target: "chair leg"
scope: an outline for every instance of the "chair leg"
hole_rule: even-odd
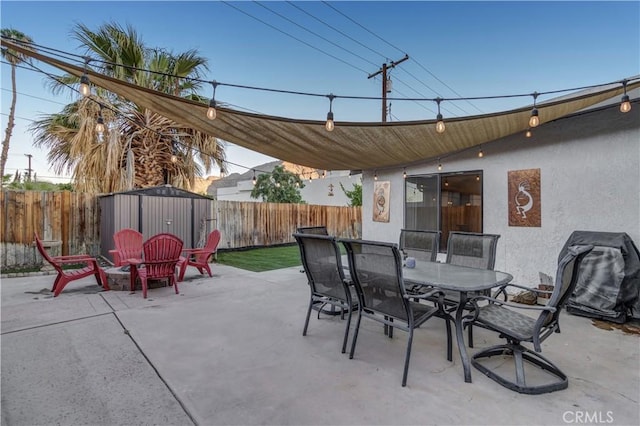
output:
[[[351,349],[349,359],[353,359],[354,354],[358,335],[359,328],[361,320],[362,315],[361,314],[361,310],[358,310],[358,317],[356,322],[356,326],[354,331],[354,335],[352,341]]]
[[[169,279],[170,285],[173,285],[175,289],[175,293],[178,294],[179,294],[178,284],[176,280],[174,275],[172,275]]]
[[[204,267],[209,276],[212,277],[212,273],[209,265],[207,262]]]
[[[452,342],[451,323],[449,319],[450,318],[445,318],[447,337],[447,360],[451,362],[452,360]]]
[[[348,316],[347,321],[344,338],[343,340],[342,353],[346,353],[346,347],[350,328],[350,324],[352,316],[352,307],[350,306],[348,310]]]
[[[66,277],[62,276],[59,276],[59,279],[56,279],[56,283],[54,285],[54,290],[52,290],[54,293],[54,297],[57,297],[62,291],[69,281]]]
[[[143,293],[143,298],[146,299],[147,297],[147,281],[146,277],[140,277],[141,285]]]
[[[58,285],[62,277],[62,276],[59,272],[55,279],[52,287],[51,292],[55,292],[56,288]]]
[[[539,353],[532,351],[517,343],[510,343],[496,346],[485,349],[473,355],[471,361],[474,367],[491,379],[503,386],[514,391],[525,394],[542,394],[564,389],[568,388],[568,378],[563,372],[548,359]],[[481,358],[486,358],[494,356],[506,356],[513,356],[516,373],[516,380],[515,384],[512,380],[501,375],[485,366],[478,361]],[[524,364],[524,360],[547,372],[551,376],[556,379],[551,382],[534,386],[528,386],[526,382]]]
[[[180,263],[179,266],[179,276],[178,281],[183,281],[186,270],[188,266],[188,262],[186,259]]]
[[[389,338],[393,338],[393,326],[391,325],[389,325],[388,330],[388,336]],[[389,320],[392,324],[393,322],[393,318],[389,318]]]
[[[403,374],[402,385],[405,388],[406,384],[408,373],[408,369],[410,360],[411,350],[413,335],[413,328],[409,329],[409,334],[406,352],[404,368]]]
[[[469,324],[468,329],[468,344],[470,348],[473,348],[473,339],[472,324]]]
[[[303,330],[303,336],[306,336],[308,326],[310,317],[311,310],[314,303],[313,296],[310,299],[309,306],[307,312],[305,323]]]

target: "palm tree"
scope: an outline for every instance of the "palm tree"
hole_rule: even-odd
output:
[[[4,59],[11,64],[12,99],[8,117],[7,127],[5,133],[5,137],[2,143],[2,151],[0,157],[0,177],[4,177],[5,166],[7,161],[10,141],[15,123],[15,110],[17,98],[16,79],[16,68],[18,64],[27,61],[27,57],[23,54],[8,48],[2,47],[1,54]],[[11,28],[4,28],[0,30],[2,37],[21,44],[29,44],[34,42],[30,37],[19,31]]]
[[[140,187],[154,186],[166,183],[185,189],[192,188],[196,177],[210,171],[214,164],[226,173],[224,144],[211,136],[180,125],[152,111],[104,90],[95,87],[95,94],[66,106],[60,113],[46,116],[31,125],[36,145],[49,147],[48,159],[56,172],[71,171],[76,190],[90,192],[111,192]],[[94,65],[94,71],[142,86],[174,95],[205,101],[197,92],[200,87],[198,81],[207,67],[207,61],[194,50],[176,54],[165,50],[147,48],[134,29],[129,26],[125,28],[110,22],[93,31],[79,23],[72,33],[85,50],[89,66]],[[50,82],[50,87],[55,94],[79,83],[77,77],[66,75]],[[95,131],[95,124],[100,115],[107,127],[102,136]]]

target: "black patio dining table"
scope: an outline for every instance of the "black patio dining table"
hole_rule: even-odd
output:
[[[456,338],[464,371],[465,382],[471,383],[471,374],[469,358],[464,340],[463,326],[462,322],[464,315],[468,292],[480,292],[509,283],[514,278],[510,274],[498,271],[459,266],[446,263],[423,261],[416,260],[415,268],[403,267],[403,278],[406,286],[417,285],[432,287],[460,293],[460,300],[455,315]]]

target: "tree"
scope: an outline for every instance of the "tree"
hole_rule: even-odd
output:
[[[49,115],[33,123],[30,128],[35,136],[35,145],[49,148],[48,159],[57,173],[71,172],[75,190],[89,192],[109,192],[167,184],[190,190],[195,182],[195,177],[210,172],[215,163],[222,173],[226,172],[224,144],[216,138],[176,123],[152,111],[95,86],[94,94],[65,106],[59,113]],[[107,23],[94,31],[79,23],[72,33],[86,51],[86,56],[96,72],[151,89],[204,102],[209,100],[197,94],[200,85],[197,81],[207,69],[207,61],[194,50],[178,53],[147,47],[132,27],[124,28],[115,23]],[[49,81],[52,92],[57,93],[79,83],[79,79],[71,74]],[[106,129],[102,135],[95,130],[98,116],[102,116]]]
[[[5,166],[7,161],[10,141],[15,123],[15,110],[17,98],[16,79],[16,68],[18,64],[27,61],[27,56],[14,50],[2,46],[1,53],[2,57],[11,65],[12,98],[8,118],[7,126],[2,144],[2,151],[0,155],[0,176],[4,177]],[[30,37],[19,31],[11,28],[3,28],[1,31],[1,36],[14,42],[22,44],[30,44],[34,42]]]
[[[256,184],[251,193],[251,197],[256,199],[261,196],[263,201],[278,203],[295,203],[300,204],[304,202],[300,194],[300,189],[304,188],[304,184],[298,175],[292,173],[284,169],[281,165],[275,167],[271,173],[263,173],[258,176]]]
[[[344,187],[342,183],[340,183],[340,187],[350,201],[348,206],[362,206],[362,184],[357,183],[353,183],[353,190],[348,191]]]

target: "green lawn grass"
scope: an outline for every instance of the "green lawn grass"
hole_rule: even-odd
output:
[[[297,243],[296,245],[261,248],[235,251],[219,251],[217,254],[217,262],[222,264],[256,272],[259,272],[296,266],[301,266],[300,252]]]

